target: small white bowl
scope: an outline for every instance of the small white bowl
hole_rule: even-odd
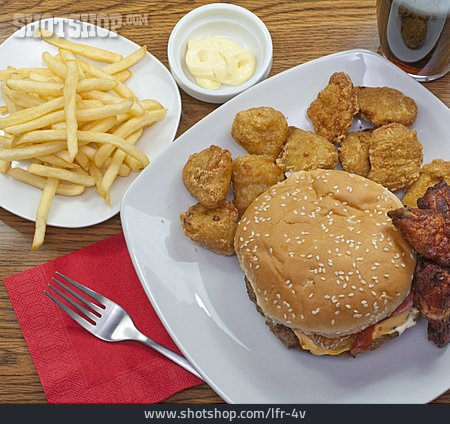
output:
[[[170,36],[168,44],[168,61],[171,72],[181,89],[196,99],[211,103],[223,103],[267,77],[272,65],[272,41],[269,31],[261,19],[251,12],[242,7],[230,4],[220,3],[214,3],[197,8],[185,15],[175,26]],[[215,35],[223,36],[236,42],[243,47],[250,49],[256,58],[256,67],[254,75],[247,81],[237,86],[222,85],[218,90],[207,90],[196,84],[195,79],[186,66],[185,59],[188,41],[192,38],[203,38]]]

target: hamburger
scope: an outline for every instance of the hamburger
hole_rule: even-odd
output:
[[[419,312],[412,304],[411,286],[416,260],[413,249],[392,224],[386,212],[403,206],[398,198],[382,186],[363,177],[336,170],[316,170],[307,172],[298,172],[264,192],[246,210],[239,223],[235,236],[235,249],[244,274],[248,293],[274,334],[288,347],[306,350],[316,355],[356,354],[377,348],[415,324]]]

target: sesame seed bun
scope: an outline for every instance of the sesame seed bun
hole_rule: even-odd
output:
[[[409,293],[416,261],[413,250],[392,224],[386,213],[390,210],[402,207],[400,200],[384,187],[363,177],[336,170],[315,170],[296,173],[259,196],[247,209],[239,223],[235,237],[235,248],[240,264],[254,291],[257,303],[265,315],[274,322],[310,335],[316,334],[327,337],[334,338],[357,333],[389,316],[403,301]]]

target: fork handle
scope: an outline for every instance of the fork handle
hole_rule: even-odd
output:
[[[203,379],[200,375],[191,364],[189,361],[182,356],[163,346],[157,343],[143,334],[139,332],[138,338],[136,340],[142,343],[155,350],[161,354],[177,364],[197,377],[203,380]]]

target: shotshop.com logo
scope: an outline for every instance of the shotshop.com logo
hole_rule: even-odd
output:
[[[35,37],[35,29],[38,27],[46,29],[65,37],[75,38],[110,37],[117,37],[117,30],[125,26],[143,26],[148,25],[148,14],[124,14],[114,13],[110,14],[98,13],[83,13],[63,15],[56,16],[45,13],[41,14],[26,14],[16,13],[13,17],[13,24],[17,31],[14,35],[19,38],[24,38]],[[105,32],[102,28],[110,30]],[[70,20],[64,20],[60,18],[65,18]]]

